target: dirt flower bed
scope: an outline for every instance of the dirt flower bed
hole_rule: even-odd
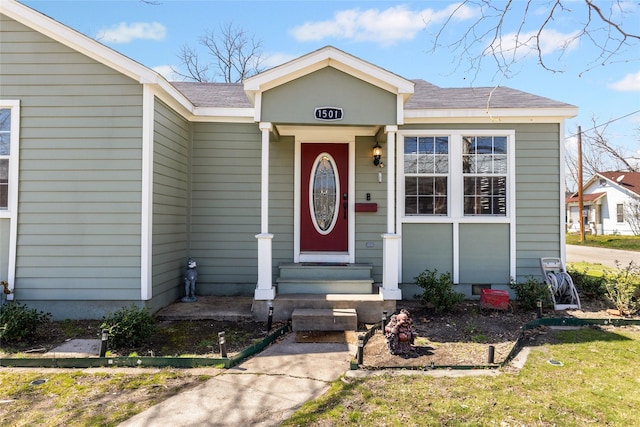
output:
[[[414,350],[407,356],[392,355],[388,350],[383,333],[379,331],[369,339],[363,353],[363,368],[407,366],[416,367],[424,366],[483,365],[487,363],[489,345],[494,347],[494,362],[499,363],[505,359],[513,347],[520,333],[522,326],[535,318],[535,313],[527,312],[492,310],[482,309],[477,301],[465,301],[451,312],[438,314],[415,303],[402,301],[397,308],[404,308],[409,311],[413,322],[413,328],[417,335],[414,345]]]
[[[421,306],[416,302],[400,301],[397,309],[405,308],[410,312],[414,329],[417,334],[413,351],[407,356],[392,355],[388,349],[383,335],[379,330],[371,337],[364,348],[362,368],[374,369],[384,367],[426,367],[433,366],[486,365],[488,361],[489,345],[494,348],[494,363],[502,363],[513,349],[524,325],[536,319],[536,312],[520,310],[512,305],[508,311],[482,309],[477,301],[465,301],[451,312],[438,314]],[[607,305],[602,302],[584,301],[580,310],[555,311],[551,309],[543,309],[543,317],[550,318],[572,317],[596,319],[607,318],[622,318],[607,311]],[[545,335],[548,328],[537,328],[526,333],[533,343],[538,335]]]
[[[138,356],[173,356],[220,357],[220,348],[218,340],[218,332],[225,332],[227,355],[232,356],[268,336],[264,322],[240,321],[189,320],[191,321],[159,321],[156,333],[149,337],[149,343],[137,348],[108,348],[108,355],[113,356],[128,356],[134,354]],[[59,322],[50,322],[38,329],[36,336],[23,342],[11,343],[0,343],[0,357],[11,357],[19,353],[28,357],[37,357],[71,339],[100,339],[100,320],[66,320]],[[274,323],[271,330],[273,332],[284,324]]]
[[[523,326],[537,317],[535,312],[512,309],[505,311],[481,309],[478,301],[465,301],[451,312],[439,314],[430,309],[423,308],[417,301],[399,301],[396,309],[406,308],[410,312],[417,335],[415,350],[407,357],[391,355],[380,331],[371,337],[364,350],[364,367],[422,366],[441,365],[482,365],[487,363],[489,346],[494,346],[494,363],[502,363],[513,347]],[[266,337],[266,322],[242,321],[184,320],[158,322],[158,329],[146,345],[136,348],[108,349],[110,356],[175,356],[220,357],[218,333],[224,331],[228,355],[232,356]],[[0,357],[41,357],[47,351],[71,339],[100,339],[100,320],[67,320],[59,322],[50,322],[40,329],[33,339],[17,343],[0,342]],[[607,310],[607,305],[601,302],[583,302],[582,310],[572,310],[557,312],[546,309],[543,317],[571,317],[596,318],[613,317]],[[271,332],[285,324],[273,323]],[[373,325],[362,325],[360,332],[365,331]]]

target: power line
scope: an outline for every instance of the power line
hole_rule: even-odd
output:
[[[604,126],[605,126],[617,121],[633,115],[639,113],[640,113],[640,110],[637,110],[622,116],[615,118],[603,123],[596,125],[593,127],[589,129],[585,130],[579,133],[584,133],[592,131]],[[574,137],[578,135],[578,133],[574,133],[576,134],[569,135],[568,137]]]

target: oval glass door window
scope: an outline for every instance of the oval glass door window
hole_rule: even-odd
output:
[[[325,152],[320,154],[314,162],[314,166],[311,171],[309,194],[309,204],[311,216],[314,226],[318,232],[323,235],[329,234],[335,225],[338,216],[339,200],[339,177],[335,166],[335,162],[331,155]]]

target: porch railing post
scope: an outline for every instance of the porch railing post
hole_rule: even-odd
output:
[[[399,260],[400,235],[387,233],[382,235],[383,241],[383,276],[382,287],[380,291],[384,300],[402,300],[402,293],[398,286]]]
[[[255,236],[258,240],[258,279],[254,297],[257,300],[271,300],[275,298],[275,288],[272,283],[272,244],[273,234],[268,233],[269,223],[268,211],[269,209],[269,142],[270,133],[273,128],[272,124],[267,122],[261,122],[259,126],[262,133],[261,178],[261,233]]]
[[[387,135],[387,161],[386,166],[388,206],[387,213],[387,233],[382,235],[383,241],[383,274],[382,287],[380,291],[384,300],[402,300],[402,293],[398,286],[399,278],[399,263],[400,245],[401,237],[396,232],[395,215],[396,197],[395,188],[396,184],[395,180],[396,150],[396,134],[399,126],[386,126],[385,131]]]

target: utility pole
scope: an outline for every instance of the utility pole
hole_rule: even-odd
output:
[[[582,243],[585,239],[584,221],[583,210],[583,183],[582,160],[582,151],[581,130],[581,126],[578,126],[577,139],[577,149],[578,185],[578,207],[579,211],[580,231],[580,236],[579,241]]]

